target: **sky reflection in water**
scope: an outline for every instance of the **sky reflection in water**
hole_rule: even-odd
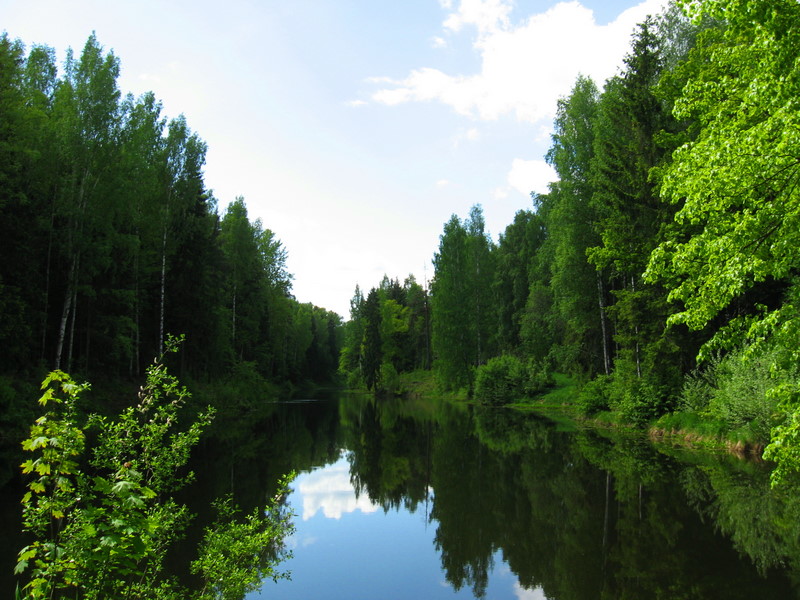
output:
[[[247,596],[248,600],[259,598],[283,599],[316,598],[357,600],[378,598],[386,600],[444,598],[474,598],[472,590],[467,587],[455,591],[442,572],[440,556],[434,544],[437,523],[428,520],[424,503],[413,512],[404,508],[385,510],[370,501],[366,494],[357,495],[350,481],[350,467],[344,454],[340,460],[329,466],[300,474],[293,483],[289,502],[296,515],[296,531],[289,543],[295,556],[281,566],[292,573],[291,581],[266,582],[260,595],[256,593]],[[523,589],[497,553],[494,558],[495,567],[490,576],[485,599],[544,600],[541,591]]]

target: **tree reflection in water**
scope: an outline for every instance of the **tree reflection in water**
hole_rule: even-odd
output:
[[[260,420],[248,422],[245,445],[230,439],[216,443],[205,480],[217,488],[232,484],[242,496],[264,491],[273,475],[293,469],[301,472],[339,461],[344,450],[349,466],[349,478],[358,502],[387,511],[404,510],[419,513],[431,529],[444,577],[455,590],[468,589],[478,598],[484,595],[501,560],[518,580],[518,596],[564,600],[639,598],[794,598],[800,555],[800,498],[770,492],[765,467],[697,452],[679,452],[638,439],[583,430],[565,432],[547,419],[506,409],[488,409],[450,404],[432,399],[378,400],[360,394],[324,402],[278,405]]]

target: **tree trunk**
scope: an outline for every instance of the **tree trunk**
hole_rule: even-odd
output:
[[[641,363],[640,354],[639,331],[639,327],[638,322],[634,327],[634,332],[636,341],[635,344],[635,355],[637,374],[637,378],[641,379]],[[636,291],[634,275],[631,275],[631,288],[632,292]]]
[[[68,276],[67,287],[64,298],[64,302],[59,326],[59,330],[54,363],[54,369],[57,370],[61,369],[62,357],[66,332],[67,323],[72,309],[73,293],[76,268],[76,258],[73,256]]]
[[[600,271],[597,271],[598,302],[600,314],[602,343],[604,366],[604,371],[606,375],[610,375],[610,360],[608,344],[608,340],[607,325],[605,309],[603,284]]]
[[[134,261],[134,327],[133,351],[131,357],[131,363],[129,369],[129,374],[138,376],[140,372],[140,313],[139,290],[139,246],[141,242],[137,229],[137,237],[138,241]]]
[[[72,308],[70,318],[70,323],[69,342],[67,350],[67,370],[69,373],[72,369],[72,363],[74,344],[75,327],[77,310],[77,285],[73,285]]]
[[[163,230],[162,243],[161,279],[160,286],[160,307],[159,326],[158,349],[158,354],[160,357],[163,353],[164,327],[165,309],[165,291],[166,269],[166,256],[167,234],[166,223]]]
[[[232,319],[231,326],[232,324],[231,344],[235,355],[235,346],[236,324],[236,283],[234,283],[232,302]]]
[[[50,277],[52,254],[52,244],[55,216],[55,200],[53,200],[51,211],[50,227],[48,233],[48,240],[45,279],[45,284],[43,304],[43,309],[41,329],[41,338],[40,359],[44,362],[46,354],[47,328],[49,308],[50,290]]]

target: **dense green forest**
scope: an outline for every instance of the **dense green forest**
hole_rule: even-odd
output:
[[[275,232],[249,217],[244,198],[235,198],[223,211],[202,178],[207,146],[182,116],[167,118],[154,94],[124,96],[118,88],[120,61],[92,35],[78,57],[70,51],[60,71],[53,50],[0,36],[0,452],[15,451],[34,415],[35,384],[50,371],[40,403],[50,411],[35,422],[23,449],[39,454],[22,465],[32,478],[25,500],[25,530],[45,538],[54,520],[77,516],[63,537],[94,577],[94,542],[106,513],[74,510],[83,501],[119,511],[134,520],[118,556],[162,556],[180,515],[158,495],[172,493],[171,479],[211,418],[212,409],[165,445],[163,440],[187,394],[158,362],[151,367],[137,407],[128,407],[117,423],[95,414],[85,424],[76,405],[85,378],[114,388],[141,380],[153,356],[161,356],[177,334],[186,340],[170,367],[191,384],[211,387],[218,412],[250,395],[333,379],[338,370],[350,384],[381,393],[400,392],[402,373],[432,369],[442,390],[462,390],[484,404],[499,405],[534,397],[552,386],[557,373],[579,382],[573,401],[583,414],[661,430],[689,429],[754,447],[775,463],[772,484],[795,481],[800,467],[800,282],[800,5],[794,0],[683,0],[637,26],[620,73],[602,83],[581,75],[558,105],[547,160],[559,175],[546,194],[533,194],[531,209],[520,211],[495,242],[487,232],[481,205],[462,218],[455,214],[443,225],[431,283],[385,278],[366,293],[356,286],[347,323],[334,313],[293,299],[286,251]],[[475,426],[496,443],[515,437],[500,411],[483,411]],[[98,450],[85,474],[71,458],[84,452],[84,428],[94,428]],[[20,562],[60,554],[38,541],[21,553]],[[247,536],[221,527],[215,543],[222,549]],[[75,586],[69,560],[55,561],[65,586]],[[371,465],[355,465],[355,481],[367,489]],[[477,506],[471,497],[439,494],[441,502]],[[210,552],[208,581],[215,581],[214,568],[232,571]],[[154,448],[153,466],[136,464],[149,442]],[[149,517],[158,513],[161,532],[148,538]],[[143,416],[155,400],[166,403],[149,422]],[[73,487],[54,484],[50,472],[79,482]],[[375,495],[389,503],[398,501],[388,488]],[[252,527],[280,539],[266,521]],[[127,443],[129,455],[120,468],[117,452]],[[623,466],[610,455],[595,461]],[[473,450],[456,460],[482,458]],[[4,460],[0,482],[11,478]],[[481,587],[455,573],[454,580]],[[505,458],[496,468],[513,469]]]
[[[176,493],[192,478],[185,467],[191,450],[215,413],[222,417],[220,428],[273,397],[309,383],[329,383],[336,378],[342,333],[341,316],[293,298],[286,250],[273,231],[249,217],[243,197],[235,198],[221,214],[203,179],[206,145],[181,116],[167,120],[155,95],[123,96],[117,86],[120,61],[91,35],[78,58],[70,50],[60,74],[52,48],[24,45],[5,34],[0,38],[0,240],[0,486],[19,474],[19,445],[29,458],[21,464],[29,486],[22,498],[22,528],[29,544],[20,550],[16,571],[26,578],[16,597],[50,598],[66,592],[72,597],[240,598],[273,574],[291,528],[279,494],[242,517],[230,500],[218,500],[219,518],[206,529],[191,571],[206,581],[191,594],[165,574],[165,558],[191,519]],[[202,394],[188,407],[190,395],[154,356],[170,362],[170,368]],[[36,383],[44,378],[43,393],[37,393]],[[166,355],[181,345],[177,358]]]
[[[559,175],[546,194],[533,195],[533,209],[520,211],[495,243],[486,232],[480,205],[463,220],[455,215],[443,226],[431,287],[408,300],[413,281],[402,287],[387,279],[365,297],[356,289],[340,367],[370,387],[392,389],[394,372],[419,367],[429,356],[442,388],[466,388],[483,402],[507,402],[548,386],[552,372],[568,373],[582,383],[577,402],[587,415],[609,411],[625,422],[646,426],[660,417],[663,428],[698,427],[743,443],[768,444],[766,456],[776,461],[775,481],[797,470],[798,388],[798,312],[800,140],[800,6],[792,0],[715,0],[672,3],[662,15],[647,19],[635,29],[622,69],[600,87],[588,77],[578,77],[570,94],[560,100],[547,159]]]
[[[800,7],[790,0],[678,2],[637,26],[621,71],[601,85],[582,75],[559,103],[547,159],[559,176],[547,193],[534,195],[532,209],[520,211],[496,242],[486,233],[481,206],[444,224],[430,285],[387,278],[366,294],[356,288],[347,325],[335,313],[293,300],[285,250],[273,231],[248,216],[244,198],[234,199],[221,214],[203,179],[206,145],[181,116],[167,120],[155,95],[123,96],[118,88],[119,60],[92,35],[77,58],[70,52],[60,73],[51,47],[24,45],[4,34],[0,42],[0,205],[4,260],[0,269],[0,401],[4,420],[14,421],[22,410],[20,384],[56,367],[93,378],[136,379],[170,333],[186,335],[179,366],[181,375],[197,380],[225,377],[282,384],[328,380],[338,366],[351,383],[378,390],[396,390],[398,373],[432,367],[443,389],[467,389],[485,402],[497,403],[547,388],[554,372],[570,374],[582,384],[579,405],[588,415],[610,410],[627,422],[643,425],[669,414],[677,426],[701,417],[713,427],[748,442],[771,442],[766,453],[781,465],[777,477],[792,469],[798,384],[796,273],[798,239],[798,66]]]
[[[224,378],[232,372],[281,384],[330,380],[338,365],[341,319],[335,313],[294,300],[291,294],[292,275],[286,269],[287,252],[273,231],[248,216],[244,198],[235,198],[220,214],[217,201],[202,179],[207,146],[182,115],[168,120],[154,94],[123,96],[117,86],[121,61],[92,35],[78,57],[69,52],[62,70],[57,69],[54,49],[42,46],[25,47],[5,34],[0,39],[0,237],[3,241],[0,271],[0,407],[5,418],[16,413],[14,383],[28,379],[35,382],[49,369],[59,368],[83,377],[139,380],[151,358],[161,353],[166,334],[186,335],[179,366],[181,376],[201,380]]]

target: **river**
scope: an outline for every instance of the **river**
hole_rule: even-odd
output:
[[[287,501],[297,529],[288,542],[294,555],[280,566],[291,573],[291,579],[270,580],[246,598],[388,599],[455,598],[580,600],[665,598],[674,599],[797,598],[800,569],[800,494],[770,492],[766,466],[726,456],[655,445],[635,435],[576,428],[566,422],[508,409],[484,409],[430,399],[376,400],[364,395],[347,394],[323,399],[274,403],[256,416],[220,424],[200,450],[195,466],[198,476],[187,496],[200,524],[210,519],[209,500],[230,490],[243,507],[256,506],[272,494],[279,474],[297,471]],[[182,546],[188,557],[197,538],[192,533]]]

